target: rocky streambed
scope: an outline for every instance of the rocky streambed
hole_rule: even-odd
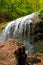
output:
[[[23,43],[13,39],[9,39],[5,42],[0,41],[0,65],[43,65],[43,54],[39,54],[30,56],[27,56],[26,52],[25,54],[25,48],[23,44]]]

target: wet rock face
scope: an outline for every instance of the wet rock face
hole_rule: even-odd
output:
[[[9,39],[5,42],[1,42],[0,40],[0,65],[19,65],[17,64],[21,65],[25,65],[26,58],[25,49],[24,45],[20,42],[16,41],[18,40]]]
[[[28,37],[30,44],[37,42],[39,40],[43,40],[43,21],[39,22],[41,21],[36,22],[34,23],[35,22],[31,23],[30,24],[30,29],[28,29],[28,24],[26,29],[25,33],[26,32],[25,34],[27,38],[28,36],[29,38]],[[28,30],[29,32],[29,37],[28,34]]]
[[[32,32],[32,39],[33,37],[32,41],[34,42],[37,42],[39,40],[43,40],[43,22],[38,22],[32,25],[33,26],[32,29],[31,34]]]

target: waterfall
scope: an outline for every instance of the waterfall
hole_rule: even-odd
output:
[[[22,40],[23,41],[25,46],[29,51],[31,54],[33,52],[32,48],[34,47],[29,43],[30,39],[30,25],[33,21],[34,16],[38,14],[34,13],[32,13],[32,14],[19,18],[14,21],[12,21],[9,23],[8,24],[2,32],[1,37],[0,35],[0,40],[5,41],[9,38],[14,38],[15,39]],[[27,52],[26,51],[26,53],[27,53]]]

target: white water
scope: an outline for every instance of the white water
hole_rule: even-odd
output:
[[[29,52],[30,54],[35,50],[32,50],[33,46],[29,43],[30,29],[30,25],[33,21],[34,16],[36,15],[37,17],[37,15],[38,14],[34,13],[29,15],[16,19],[18,20],[12,21],[9,23],[8,24],[3,31],[0,37],[0,40],[5,41],[9,38],[15,38],[23,41],[25,46],[27,50],[26,54],[27,53]],[[24,38],[26,38],[26,34],[27,35],[27,39]],[[27,29],[28,27],[28,31]],[[27,30],[27,34],[26,33]],[[24,40],[25,40],[25,41],[24,42]]]

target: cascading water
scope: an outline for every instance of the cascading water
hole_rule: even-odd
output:
[[[33,46],[29,43],[30,39],[30,25],[33,21],[34,16],[38,14],[34,13],[20,18],[19,18],[16,20],[9,23],[8,24],[3,31],[0,37],[0,40],[5,41],[9,38],[14,38],[15,39],[22,40],[23,41],[26,48],[27,53],[26,51],[27,54],[29,51],[30,55],[33,51],[34,52]]]

